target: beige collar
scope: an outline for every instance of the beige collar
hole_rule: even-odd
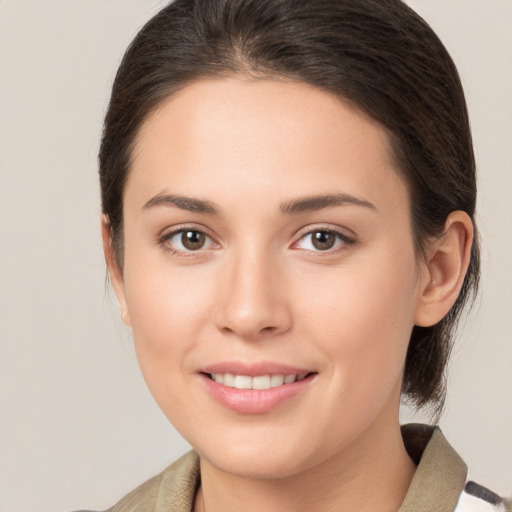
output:
[[[463,461],[445,439],[439,428],[416,424],[402,426],[402,433],[407,451],[418,467],[405,498],[398,512],[453,512],[463,490],[467,472],[467,468]],[[108,512],[189,512],[193,510],[194,499],[200,481],[199,466],[199,458],[196,452],[192,451],[183,456],[161,473],[138,488],[127,496]]]
[[[398,512],[453,512],[464,488],[467,472],[467,466],[447,441],[439,428],[418,424],[410,424],[402,426],[402,434],[407,451],[411,457],[418,466],[406,496]]]

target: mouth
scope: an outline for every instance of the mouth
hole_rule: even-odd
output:
[[[255,414],[266,413],[280,408],[287,403],[297,403],[294,397],[303,396],[314,384],[319,373],[303,367],[297,367],[270,361],[249,362],[235,361],[225,361],[216,363],[202,368],[199,372],[205,391],[220,405],[237,413],[246,414]]]
[[[277,409],[294,398],[302,395],[310,389],[316,379],[318,372],[278,373],[260,373],[252,370],[253,376],[245,373],[223,373],[217,372],[200,372],[205,388],[210,396],[219,404],[237,413],[246,414],[256,414],[267,413]]]
[[[309,373],[285,374],[268,374],[253,376],[228,373],[205,373],[206,376],[213,381],[224,386],[241,390],[267,390],[281,387],[301,381],[315,374],[311,372]]]

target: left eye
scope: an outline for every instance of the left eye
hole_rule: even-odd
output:
[[[190,229],[184,229],[169,234],[165,238],[165,243],[173,250],[180,252],[191,252],[206,249],[213,245],[212,239],[202,231]]]
[[[321,229],[310,232],[302,236],[296,246],[301,249],[313,251],[328,251],[350,242],[352,241],[340,233],[330,230],[325,230]]]

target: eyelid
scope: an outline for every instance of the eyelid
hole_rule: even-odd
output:
[[[321,224],[323,225],[308,226],[301,229],[294,238],[295,240],[289,248],[312,253],[316,255],[329,255],[340,251],[357,242],[355,234],[349,229],[336,226]],[[212,248],[220,248],[220,244],[210,230],[204,226],[196,224],[183,224],[165,228],[157,237],[157,243],[170,252],[184,256],[192,256],[204,253],[213,247],[202,248],[195,250],[182,250],[171,247],[168,242],[173,236],[186,231],[195,231],[203,234],[210,239],[211,243],[217,247]],[[335,234],[343,242],[342,247],[336,246],[332,249],[320,250],[301,249],[297,247],[300,241],[307,236],[319,231],[323,231]]]
[[[211,243],[216,246],[220,246],[215,237],[210,230],[203,226],[195,224],[184,224],[180,225],[169,227],[162,231],[157,237],[157,243],[165,249],[175,254],[186,256],[191,256],[211,250],[211,246],[205,249],[201,248],[197,250],[182,250],[171,247],[168,242],[176,235],[188,231],[194,231],[203,234],[210,239]]]
[[[308,226],[300,230],[296,237],[296,241],[292,244],[291,248],[294,249],[306,251],[311,253],[315,253],[315,255],[329,255],[340,251],[347,248],[349,246],[353,245],[357,242],[355,234],[347,228],[336,227],[331,225],[318,225],[314,226]],[[300,241],[304,239],[306,236],[311,235],[316,232],[320,232],[322,231],[332,233],[341,239],[343,242],[341,249],[339,245],[333,248],[324,250],[316,249],[318,250],[302,249],[296,247]],[[346,233],[347,231],[351,233],[350,235]]]

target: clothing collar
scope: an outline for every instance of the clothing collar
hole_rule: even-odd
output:
[[[453,512],[463,490],[467,472],[467,466],[446,440],[439,428],[420,424],[409,424],[401,427],[404,443],[409,455],[418,466],[405,498],[398,512]],[[193,450],[185,455],[162,473],[154,512],[181,512],[193,510],[194,497],[200,482],[199,465],[199,457]]]
[[[398,512],[453,512],[464,488],[467,472],[467,467],[460,457],[447,441],[439,428],[420,424],[410,424],[402,426],[402,434],[405,446],[409,455],[418,466],[405,498]]]

